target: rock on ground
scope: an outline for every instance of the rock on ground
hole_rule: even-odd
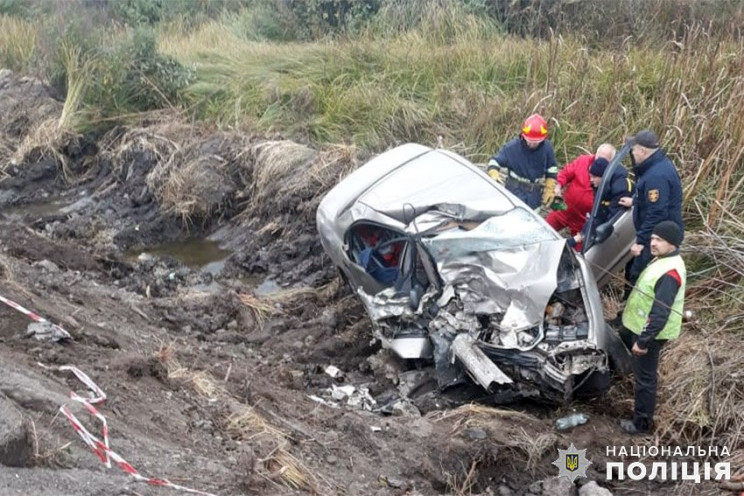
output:
[[[16,407],[14,403],[8,399],[5,395],[0,394],[0,463],[7,466],[16,467],[21,467],[27,465],[33,456],[29,434],[23,421],[23,417]]]
[[[611,492],[607,489],[600,486],[594,481],[590,481],[579,489],[579,496],[613,496]]]
[[[556,496],[573,496],[573,492],[574,484],[566,479],[565,477],[554,477],[549,479],[544,480],[543,483],[542,493],[545,495]]]

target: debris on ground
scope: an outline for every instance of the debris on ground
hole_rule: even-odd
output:
[[[7,495],[80,496],[112,494],[163,495],[163,489],[140,484],[123,472],[101,470],[100,462],[57,412],[66,401],[78,419],[86,408],[67,399],[74,380],[37,365],[57,367],[74,363],[111,396],[98,410],[110,423],[116,447],[137,470],[222,496],[253,494],[308,494],[339,495],[544,494],[545,481],[556,475],[551,462],[570,441],[552,427],[556,411],[532,404],[494,409],[485,394],[458,387],[442,394],[434,377],[420,371],[417,363],[399,360],[380,348],[362,308],[325,255],[314,226],[320,197],[364,159],[352,146],[317,149],[284,140],[204,129],[183,122],[171,111],[154,113],[101,134],[45,136],[33,132],[46,120],[60,117],[61,105],[42,83],[0,71],[0,108],[5,116],[0,129],[0,202],[0,294],[69,330],[75,340],[62,347],[48,341],[50,326],[33,326],[44,340],[18,338],[30,328],[27,315],[0,304],[0,464],[13,469],[0,470],[0,486]],[[616,397],[583,407],[593,418],[590,426],[578,425],[569,435],[599,466],[606,446],[625,442],[606,412],[628,414],[628,406]],[[229,254],[216,271],[188,265],[171,253],[154,254],[153,247],[207,238]],[[646,485],[612,485],[596,470],[589,477],[619,495],[646,492]],[[674,484],[653,484],[654,495],[680,494]]]
[[[582,413],[573,413],[565,417],[560,418],[556,420],[556,426],[558,430],[567,430],[577,426],[585,423],[588,421],[588,417]]]

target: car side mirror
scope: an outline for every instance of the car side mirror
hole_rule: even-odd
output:
[[[611,222],[607,222],[598,226],[597,226],[594,237],[594,243],[601,243],[608,239],[612,235],[614,231],[614,226]]]

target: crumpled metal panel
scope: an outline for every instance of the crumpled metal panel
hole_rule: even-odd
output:
[[[403,318],[407,317],[412,318],[414,313],[409,304],[410,299],[406,296],[395,296],[395,288],[388,288],[374,295],[369,295],[361,288],[357,288],[357,294],[366,308],[371,319],[377,321],[393,317]]]
[[[421,308],[429,302],[433,297],[434,291],[430,290],[422,296],[418,309],[411,309],[410,304],[410,298],[405,295],[396,295],[396,289],[391,287],[384,290],[374,295],[369,295],[361,288],[357,288],[357,294],[367,310],[370,317],[373,321],[378,321],[394,317],[405,319],[412,319],[421,312]]]
[[[492,209],[486,210],[475,209],[470,203],[466,204],[448,204],[438,204],[435,209],[427,211],[417,216],[414,220],[410,222],[406,228],[406,232],[412,234],[427,234],[448,228],[453,228],[460,225],[468,229],[478,226],[480,222],[497,215],[503,215],[505,211],[496,211]],[[510,205],[508,211],[514,208]]]
[[[565,240],[555,240],[550,233],[541,234],[542,225],[528,215],[522,215],[518,209],[505,215],[491,218],[473,230],[447,232],[422,241],[432,254],[445,287],[452,287],[463,304],[466,313],[481,314],[504,314],[499,326],[506,330],[518,331],[536,326],[542,322],[549,299],[557,287],[557,270],[565,246]]]
[[[555,238],[527,212],[517,209],[506,214],[490,218],[474,229],[467,231],[455,229],[421,241],[432,254],[437,264],[437,269],[444,284],[443,295],[438,301],[440,308],[456,295],[462,303],[465,314],[504,314],[499,326],[506,331],[516,332],[539,325],[543,319],[546,306],[557,285],[557,270],[565,245],[565,240]],[[392,287],[373,296],[357,290],[373,321],[392,317],[411,318],[419,311],[410,308],[407,295],[397,295]],[[427,213],[422,216],[427,226],[438,224],[449,216]],[[428,292],[422,299],[419,309],[432,295]],[[519,232],[527,234],[520,238]]]
[[[376,210],[400,221],[408,222],[414,217],[448,203],[464,206],[473,213],[491,212],[491,215],[513,209],[515,205],[513,200],[504,191],[494,187],[494,181],[471,164],[457,160],[439,150],[435,150],[408,162],[404,167],[398,168],[383,177],[371,188],[359,197],[358,201],[366,204]]]
[[[451,345],[451,351],[453,358],[457,358],[468,371],[471,376],[485,389],[488,391],[493,383],[500,384],[510,384],[514,381],[506,374],[477,347],[475,339],[468,334],[463,333],[456,336]]]

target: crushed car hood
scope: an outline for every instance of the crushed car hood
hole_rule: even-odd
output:
[[[513,209],[505,214],[492,217],[468,230],[454,228],[430,237],[423,237],[420,242],[432,256],[442,283],[442,291],[436,306],[443,307],[456,295],[464,306],[464,313],[470,315],[503,315],[500,326],[505,331],[518,331],[538,326],[543,321],[546,307],[557,286],[558,267],[565,247],[565,240],[555,238],[547,228],[537,223],[531,214],[521,209]],[[375,320],[396,316],[400,317],[419,312],[433,295],[430,291],[423,299],[417,310],[409,308],[409,297],[398,295],[393,287],[371,297],[361,294]],[[407,232],[430,232],[447,224],[457,223],[453,212],[431,211],[420,216],[406,228]]]
[[[436,263],[444,284],[453,288],[464,306],[464,311],[468,314],[504,314],[501,324],[501,328],[517,331],[536,326],[542,322],[547,304],[557,285],[556,275],[565,241],[551,241],[542,243],[496,251],[492,250],[480,252]]]

